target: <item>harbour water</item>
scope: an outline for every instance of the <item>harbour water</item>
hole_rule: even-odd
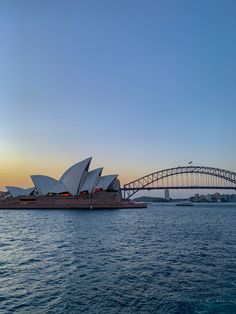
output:
[[[96,210],[0,210],[0,313],[143,313],[236,313],[236,204],[198,204],[192,207],[177,207],[173,204],[148,204],[148,209]]]

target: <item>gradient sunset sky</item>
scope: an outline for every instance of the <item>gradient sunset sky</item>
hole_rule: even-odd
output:
[[[44,174],[58,178],[71,164],[93,155],[92,168],[104,166],[104,173],[118,173],[122,183],[161,169],[183,165],[192,160],[195,165],[214,166],[236,171],[236,0],[222,0],[174,0],[170,1],[146,0],[63,0],[1,0],[0,5],[0,110],[0,189],[7,185],[31,186],[29,175],[34,174]]]

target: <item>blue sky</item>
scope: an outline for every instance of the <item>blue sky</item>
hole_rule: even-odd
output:
[[[0,102],[1,106],[0,125],[0,185],[18,183],[29,185],[28,175],[36,171],[50,175],[59,176],[70,164],[89,156],[94,156],[93,166],[105,166],[105,172],[119,173],[122,183],[154,171],[185,164],[190,160],[199,165],[215,166],[236,171],[235,157],[236,153],[235,137],[236,131],[236,77],[236,2],[228,0],[171,1],[121,0],[117,1],[27,0],[2,0],[0,4]]]

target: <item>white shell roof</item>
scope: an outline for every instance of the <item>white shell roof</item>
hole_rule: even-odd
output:
[[[89,166],[92,158],[90,157],[78,163],[77,163],[68,169],[61,177],[59,181],[63,183],[67,188],[67,191],[72,195],[77,195],[81,182],[81,180],[85,171],[88,171]]]
[[[108,175],[104,176],[100,177],[100,178],[96,186],[96,189],[100,189],[107,190],[110,185],[118,176],[119,175]]]
[[[35,187],[32,187],[24,189],[25,191],[25,195],[27,196],[31,194],[35,189]]]
[[[87,191],[88,193],[92,193],[94,188],[95,188],[97,183],[98,183],[99,177],[101,175],[103,168],[97,168],[99,169],[95,169],[87,173],[87,174],[82,184],[81,185],[79,192]]]
[[[54,193],[56,194],[68,192],[68,188],[61,182],[58,182],[58,184],[52,188],[49,192],[50,193]]]
[[[100,189],[107,190],[112,183],[116,179],[118,175],[109,175],[101,177],[101,175],[103,168],[95,169],[89,172],[89,168],[90,164],[92,158],[91,157],[77,163],[66,170],[59,180],[57,180],[51,177],[43,175],[32,175],[31,178],[37,191],[39,195],[46,195],[49,193],[54,193],[58,194],[60,193],[67,192],[73,195],[78,195],[78,193],[85,191],[92,193],[96,189]],[[6,187],[12,196],[29,195],[35,188],[26,189],[22,189],[18,187]]]
[[[39,195],[47,195],[50,191],[53,188],[58,184],[58,180],[55,179],[51,177],[42,175],[32,175],[31,178],[33,182],[35,187],[37,190]]]
[[[121,190],[120,189],[120,181],[117,179],[116,179],[110,184],[109,189],[117,191]]]
[[[24,196],[28,196],[33,192],[35,188],[33,187],[25,189],[19,187],[11,186],[6,186],[6,188],[11,195],[13,197]]]

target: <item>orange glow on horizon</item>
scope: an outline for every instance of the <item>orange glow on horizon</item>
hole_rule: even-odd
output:
[[[28,152],[16,151],[8,148],[0,152],[0,190],[5,190],[5,186],[18,186],[24,188],[33,186],[30,176],[33,175],[38,174],[50,176],[58,180],[62,174],[72,165],[82,159],[81,156],[77,159],[65,158],[61,159],[57,156],[45,154],[36,154]],[[136,164],[132,163],[132,166],[119,159],[117,161],[113,160],[112,161],[107,158],[102,159],[95,156],[92,160],[90,167],[90,170],[104,166],[102,175],[113,174],[118,174],[118,179],[120,180],[121,186],[144,175],[147,172]]]
[[[71,165],[66,165],[63,169],[63,166],[54,165],[50,163],[42,165],[34,164],[27,164],[23,162],[19,162],[15,163],[12,162],[8,163],[6,162],[1,164],[0,173],[0,190],[5,190],[5,186],[18,186],[24,188],[30,187],[33,185],[31,180],[30,175],[37,174],[42,174],[50,176],[58,180],[62,173]],[[118,173],[119,175],[118,178],[121,183],[121,187],[124,184],[129,182],[138,178],[138,172],[127,170],[119,174],[116,169],[113,169],[113,171],[104,171],[103,174]]]

